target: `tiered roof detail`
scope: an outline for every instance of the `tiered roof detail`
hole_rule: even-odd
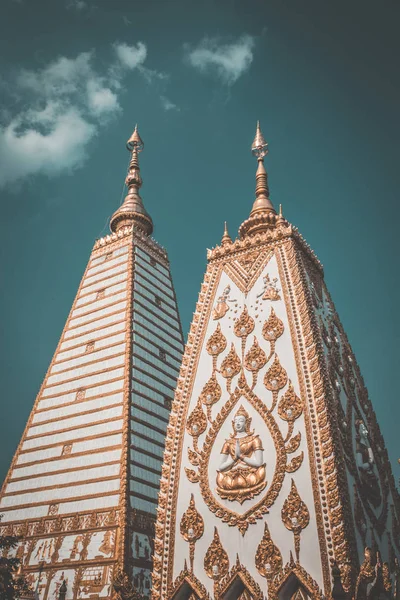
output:
[[[116,232],[123,227],[133,224],[143,231],[146,235],[150,235],[153,231],[153,223],[150,216],[144,207],[139,191],[142,185],[142,178],[140,173],[139,158],[139,153],[144,149],[144,144],[140,136],[136,125],[133,133],[127,142],[127,148],[131,153],[131,159],[127,176],[125,182],[128,188],[128,193],[121,207],[112,216],[110,222],[111,231]]]

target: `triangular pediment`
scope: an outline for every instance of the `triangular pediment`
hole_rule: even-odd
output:
[[[262,250],[264,251],[255,250],[251,251],[249,250],[242,253],[236,258],[224,264],[224,270],[235,283],[243,293],[247,294],[253,286],[262,271],[273,255],[273,251],[269,250]]]
[[[195,576],[186,567],[176,579],[170,594],[169,595],[170,600],[211,600],[205,588]]]
[[[221,583],[219,597],[220,600],[263,600],[264,596],[259,586],[250,575],[246,568],[237,562],[230,572]]]

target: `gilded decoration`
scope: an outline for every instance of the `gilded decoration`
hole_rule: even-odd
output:
[[[268,587],[268,600],[280,600],[283,596],[282,592],[285,588],[286,583],[294,576],[297,581],[298,589],[305,589],[307,596],[311,600],[325,600],[326,596],[322,592],[318,584],[310,575],[299,563],[295,563],[291,557],[290,562],[286,564],[284,568],[280,570],[273,580],[270,581]]]
[[[204,558],[204,568],[207,576],[217,582],[221,579],[226,576],[229,570],[229,560],[226,552],[221,543],[217,529],[215,526],[213,539],[208,549]]]
[[[245,566],[240,563],[239,557],[237,554],[236,562],[230,571],[219,584],[219,598],[231,597],[230,591],[235,584],[239,584],[239,589],[242,588],[243,590],[238,597],[238,600],[264,600],[264,596],[260,587],[254,580]]]
[[[281,292],[277,286],[278,278],[276,277],[271,280],[270,275],[266,274],[263,279],[263,289],[261,293],[256,297],[261,297],[262,295],[262,300],[267,300],[276,301],[281,299],[279,292]]]
[[[278,400],[278,393],[286,384],[288,380],[286,370],[282,366],[276,353],[274,360],[272,364],[267,371],[264,377],[264,384],[266,388],[270,391],[272,391],[273,399],[272,405],[270,411],[272,412],[274,409]]]
[[[243,364],[233,343],[218,368],[217,359],[226,347],[226,339],[219,324],[206,343],[206,349],[213,358],[213,368],[211,376],[203,388],[196,406],[187,419],[186,428],[193,438],[193,449],[188,447],[188,459],[195,469],[185,467],[186,476],[192,484],[200,483],[200,489],[208,508],[229,525],[238,527],[243,534],[251,523],[262,517],[275,500],[279,492],[286,472],[294,472],[301,466],[304,456],[303,452],[287,461],[287,456],[298,449],[301,439],[300,433],[291,438],[295,420],[302,414],[302,403],[295,393],[290,382],[288,390],[281,398],[280,417],[288,423],[288,431],[284,439],[275,418],[272,414],[278,400],[278,395],[288,382],[287,374],[276,354],[264,378],[264,384],[272,392],[273,400],[271,410],[252,391],[255,385],[258,372],[267,364],[268,360],[256,337],[246,354],[245,347],[248,336],[254,331],[255,323],[245,305],[234,325],[234,332],[241,340]],[[272,482],[267,480],[263,443],[259,433],[251,429],[251,417],[240,401],[241,397],[249,402],[262,418],[275,445],[276,461]],[[209,460],[221,427],[231,414],[233,432],[220,446],[220,461],[215,473],[215,489],[209,474]],[[263,328],[263,336],[273,349],[276,341],[284,332],[283,323],[272,310]],[[222,396],[221,387],[217,380],[217,372],[226,379],[229,399],[212,421],[211,407],[218,404]],[[239,512],[220,503],[217,498],[242,505],[260,495],[260,500],[246,511]],[[252,390],[247,384],[244,374],[243,367],[253,374]],[[231,394],[231,379],[240,374],[236,390]],[[197,444],[201,433],[207,433],[201,449]],[[202,407],[202,403],[206,407],[209,423],[209,427]]]
[[[293,532],[294,536],[296,557],[299,561],[300,551],[300,537],[302,530],[308,526],[310,518],[309,512],[306,505],[301,499],[298,493],[294,480],[292,478],[291,485],[291,489],[289,494],[283,505],[281,515],[283,523],[287,529]]]
[[[237,526],[243,535],[250,524],[263,517],[278,495],[283,482],[286,466],[286,452],[283,437],[275,420],[264,404],[250,389],[244,381],[242,387],[235,390],[212,423],[207,433],[202,449],[199,453],[200,464],[199,469],[200,488],[203,498],[209,509],[230,526]],[[262,443],[258,435],[250,431],[250,424],[247,413],[239,415],[240,409],[235,414],[243,418],[237,420],[240,428],[244,427],[242,442],[231,437],[223,450],[227,453],[223,460],[223,467],[228,462],[227,470],[231,469],[234,463],[238,465],[238,472],[225,473],[219,469],[217,476],[218,494],[222,497],[243,502],[259,494],[266,488],[266,492],[262,496],[258,502],[246,511],[240,514],[219,503],[210,488],[208,472],[211,452],[221,427],[233,412],[242,397],[246,399],[260,415],[263,419],[270,433],[275,446],[276,456],[276,465],[272,480],[268,488],[264,479],[266,474],[264,465]],[[252,464],[247,464],[244,460],[236,458],[236,453],[243,453],[243,457]]]
[[[205,385],[200,395],[200,400],[206,407],[208,419],[211,421],[211,407],[220,400],[222,393],[221,388],[217,381],[215,372]]]
[[[272,580],[280,570],[282,567],[282,557],[278,548],[274,543],[271,538],[267,523],[265,521],[264,529],[264,533],[256,552],[255,561],[256,568],[261,575],[266,578],[268,582]]]
[[[253,378],[252,389],[254,388],[257,382],[257,377],[258,371],[264,367],[267,361],[267,358],[265,353],[259,345],[259,344],[255,336],[254,341],[251,347],[247,353],[244,360],[244,365],[247,370],[252,372]]]
[[[242,342],[246,340],[247,336],[254,330],[255,324],[254,319],[248,314],[248,310],[246,305],[245,305],[241,314],[235,321],[234,330],[235,335],[241,338]]]
[[[222,293],[218,298],[215,305],[212,313],[212,317],[214,320],[218,320],[224,317],[225,315],[230,309],[228,302],[235,302],[235,300],[230,299],[230,295],[231,289],[229,285],[225,287]]]
[[[265,480],[266,466],[264,462],[262,442],[259,436],[250,430],[251,418],[241,405],[235,415],[232,423],[233,433],[225,442],[221,451],[222,459],[218,469],[216,481],[217,485],[216,490],[220,497],[232,501],[237,501],[241,504],[246,500],[251,499],[260,493],[268,485]]]
[[[197,440],[199,436],[203,434],[206,430],[207,426],[207,418],[202,409],[201,403],[199,401],[196,406],[191,413],[187,419],[186,428],[189,433],[194,439],[194,445],[197,446]]]
[[[196,508],[193,493],[190,500],[189,506],[183,515],[180,522],[180,532],[182,536],[189,544],[190,568],[193,571],[195,548],[195,544],[202,536],[204,532],[204,523],[203,519]]]
[[[267,360],[275,353],[275,346],[277,339],[283,335],[284,329],[283,323],[276,315],[273,308],[271,308],[271,312],[268,318],[265,322],[263,326],[262,333],[265,340],[270,342],[271,350],[270,355]]]
[[[217,327],[214,333],[210,337],[207,342],[206,347],[207,351],[211,356],[216,357],[225,350],[227,343],[226,339],[221,330],[220,324],[218,323]]]
[[[187,569],[186,560],[184,568],[175,580],[173,584],[168,591],[168,598],[172,600],[179,596],[182,589],[186,586],[185,595],[190,600],[210,600],[210,597],[205,587],[195,576],[192,572]],[[154,580],[154,575],[153,577],[153,584],[152,597],[155,597]],[[186,589],[188,585],[189,590]]]
[[[225,262],[223,265],[223,269],[232,280],[243,293],[247,294],[252,288],[273,255],[273,251],[264,249],[257,248],[257,257],[254,262],[247,262],[246,258],[249,252],[245,250],[238,254],[236,259],[230,258],[229,262]],[[234,245],[242,242],[238,240],[232,244]],[[225,254],[228,249],[224,249]],[[219,248],[215,251],[220,252]],[[242,264],[246,261],[246,265]]]
[[[219,372],[220,372],[222,376],[228,380],[228,392],[230,391],[230,387],[233,377],[239,374],[241,370],[241,361],[232,342],[231,348],[229,352],[224,359],[221,364]]]

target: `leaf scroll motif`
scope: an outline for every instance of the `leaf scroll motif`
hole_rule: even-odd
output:
[[[281,337],[284,331],[284,327],[283,323],[276,315],[273,308],[271,308],[271,312],[268,318],[264,323],[262,332],[264,339],[270,342],[271,347],[270,358],[275,351],[275,344],[278,338]]]
[[[292,458],[292,460],[287,464],[286,468],[286,472],[292,473],[298,470],[300,467],[303,461],[304,455],[303,451],[297,456]]]
[[[273,411],[276,405],[278,398],[278,393],[286,384],[288,380],[287,374],[285,370],[280,363],[278,356],[275,354],[274,360],[272,364],[266,373],[264,377],[264,385],[268,390],[272,391],[273,397],[273,403],[271,408],[271,412]]]
[[[206,347],[207,351],[214,359],[221,353],[225,350],[227,343],[226,339],[221,330],[220,324],[218,324],[216,329],[214,333],[210,337],[207,342]]]
[[[292,437],[286,446],[286,452],[287,454],[294,453],[298,448],[300,444],[301,440],[301,434],[299,431],[299,433]]]
[[[185,470],[188,480],[193,483],[198,483],[199,481],[199,476],[194,470],[186,468],[185,466]]]
[[[218,581],[228,573],[229,569],[229,561],[228,556],[220,541],[220,540],[217,528],[215,526],[213,539],[206,553],[204,560],[204,569],[209,578]]]
[[[293,532],[294,536],[296,557],[299,561],[300,549],[300,535],[303,529],[307,527],[309,523],[310,517],[308,509],[306,505],[300,497],[293,479],[291,481],[291,489],[289,494],[283,505],[281,513],[282,521],[287,529]]]
[[[253,376],[253,379],[252,390],[256,384],[258,371],[264,367],[267,361],[267,358],[265,353],[259,345],[259,344],[255,336],[254,341],[251,347],[247,353],[244,360],[244,365],[246,369],[252,372]]]
[[[188,432],[194,439],[194,446],[197,450],[197,441],[198,437],[206,431],[207,425],[207,418],[202,409],[201,402],[200,404],[199,400],[196,406],[191,413],[187,419],[186,428]]]
[[[228,380],[227,388],[230,392],[230,385],[233,377],[239,374],[241,367],[241,362],[239,357],[237,354],[233,343],[232,342],[231,349],[227,355],[224,359],[221,364],[220,371],[221,375]]]
[[[292,384],[289,380],[289,385],[287,390],[281,399],[278,406],[278,413],[281,419],[289,423],[289,428],[288,433],[286,439],[289,439],[293,430],[294,421],[300,417],[302,413],[303,409],[303,404],[300,398],[296,394]]]
[[[211,419],[211,408],[214,404],[220,400],[222,393],[221,388],[214,373],[209,380],[205,385],[200,395],[200,399],[202,403],[206,406],[207,410],[207,414],[209,421],[213,420]]]
[[[273,579],[282,567],[282,557],[278,548],[271,539],[270,533],[266,521],[265,523],[264,534],[256,551],[255,562],[256,567],[259,573],[269,581]]]
[[[234,331],[235,335],[245,340],[248,335],[254,330],[255,324],[254,320],[248,313],[247,307],[245,305],[241,314],[237,319],[234,325]]]
[[[190,463],[194,466],[198,466],[199,464],[199,457],[197,453],[190,448],[188,448],[188,456]]]

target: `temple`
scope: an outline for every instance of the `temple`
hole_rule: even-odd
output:
[[[37,600],[107,599],[134,587],[141,598],[149,597],[155,520],[165,434],[183,350],[183,339],[167,253],[151,236],[154,226],[140,196],[141,178],[138,157],[143,143],[136,128],[127,145],[131,155],[126,182],[128,193],[122,205],[110,220],[111,233],[96,241],[61,337],[1,491],[0,504],[1,534],[22,536],[15,551]]]
[[[152,600],[275,600],[400,598],[400,578],[397,557],[400,547],[400,504],[385,446],[361,373],[324,281],[322,265],[303,237],[272,204],[264,162],[268,148],[258,123],[252,151],[257,159],[256,196],[248,219],[241,224],[237,240],[232,241],[226,226],[220,245],[208,251],[208,263],[191,324],[167,431],[156,525]]]

